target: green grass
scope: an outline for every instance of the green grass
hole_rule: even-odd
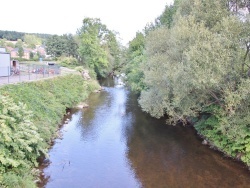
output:
[[[35,187],[35,174],[33,169],[38,165],[36,160],[39,156],[47,154],[47,150],[51,141],[56,137],[56,131],[59,127],[58,126],[65,113],[67,108],[73,107],[87,98],[91,92],[99,88],[100,87],[96,80],[84,80],[80,74],[74,73],[34,82],[21,83],[8,85],[0,87],[0,95],[1,99],[0,108],[0,124],[1,128],[0,139],[0,187]]]

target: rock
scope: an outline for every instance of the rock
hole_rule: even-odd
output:
[[[78,106],[77,104],[77,108],[81,109],[86,108],[90,107],[89,106],[88,104],[84,103],[80,103]]]
[[[238,154],[237,152],[236,158],[237,160],[241,160],[241,157],[245,155],[244,154],[240,152]]]
[[[100,93],[100,90],[95,90],[94,93]]]
[[[89,72],[87,70],[83,70],[82,73],[82,75],[85,80],[89,80],[90,79]]]
[[[204,145],[208,145],[208,141],[207,140],[203,140],[202,143]]]

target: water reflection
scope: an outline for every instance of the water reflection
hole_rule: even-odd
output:
[[[133,128],[127,132],[127,144],[129,149],[127,155],[135,172],[143,187],[249,187],[250,179],[250,175],[246,168],[242,165],[224,157],[218,153],[201,144],[201,143],[195,135],[195,131],[190,128],[186,128],[179,126],[171,126],[165,125],[165,120],[157,120],[147,116],[138,109],[135,96],[130,94],[128,97],[130,100],[129,106],[127,103],[127,113],[134,114],[133,123]]]
[[[99,187],[104,188],[129,187],[247,187],[250,182],[248,171],[241,165],[225,158],[221,155],[209,149],[200,142],[195,136],[194,130],[177,126],[166,126],[164,120],[157,120],[141,112],[135,96],[123,87],[113,87],[113,81],[109,80],[105,83],[112,87],[107,87],[100,93],[91,95],[88,102],[90,107],[81,111],[77,111],[70,117],[71,121],[62,128],[63,139],[58,139],[50,152],[50,165],[44,169],[45,178],[44,183],[44,187],[72,187],[76,188],[85,187]]]

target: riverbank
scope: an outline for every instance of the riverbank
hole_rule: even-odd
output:
[[[43,163],[41,167],[42,173],[41,182],[38,186],[42,188],[59,187],[100,187],[104,188],[117,187],[162,187],[163,184],[166,187],[247,187],[250,183],[249,172],[240,164],[221,155],[221,154],[201,144],[201,140],[194,136],[196,132],[193,128],[189,127],[165,125],[165,118],[158,119],[150,117],[147,113],[142,112],[138,104],[137,95],[120,86],[118,81],[114,86],[114,83],[112,79],[107,79],[100,82],[104,89],[102,92],[93,94],[87,100],[89,108],[72,110],[65,118],[67,122],[60,131],[62,136],[55,140],[55,144],[51,148],[49,152],[50,158]]]
[[[1,147],[0,158],[0,187],[36,187],[35,180],[38,173],[34,168],[38,165],[37,158],[41,156],[46,156],[49,145],[54,138],[57,137],[56,133],[60,122],[67,109],[76,105],[85,100],[91,92],[101,88],[95,79],[84,80],[81,74],[74,73],[40,81],[7,85],[0,87],[0,96],[1,100],[0,107],[0,123],[1,127],[0,138]]]

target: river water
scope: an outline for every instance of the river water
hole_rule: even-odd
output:
[[[227,158],[221,154],[208,148],[208,146],[202,145],[200,140],[196,135],[194,129],[185,127],[166,125],[164,119],[155,119],[144,113],[140,109],[137,102],[137,97],[125,88],[120,86],[114,86],[112,80],[106,80],[104,89],[102,92],[91,95],[88,100],[89,108],[81,110],[72,110],[72,114],[68,115],[69,122],[61,128],[62,138],[56,140],[49,153],[50,157],[48,164],[44,164],[39,167],[43,170],[42,181],[39,187],[56,188],[135,188],[139,187],[154,188],[168,187],[170,188],[223,187],[250,187],[250,174],[246,167],[242,164]]]

